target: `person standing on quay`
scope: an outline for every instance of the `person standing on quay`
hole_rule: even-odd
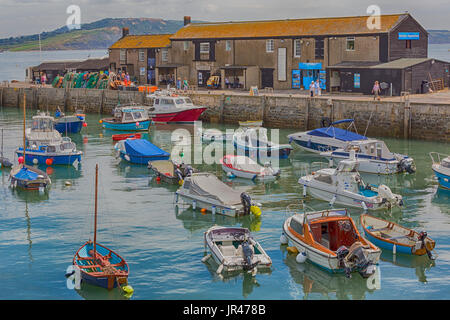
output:
[[[312,81],[309,87],[310,93],[310,97],[314,97],[315,84],[314,81]]]
[[[318,78],[315,83],[315,94],[316,96],[320,96],[321,94],[320,82]]]
[[[380,92],[380,86],[378,81],[375,81],[372,91],[372,92],[374,95],[374,101],[375,99],[380,100],[379,94]]]

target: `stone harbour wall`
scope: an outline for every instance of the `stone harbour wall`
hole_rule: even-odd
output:
[[[349,99],[339,99],[339,97],[329,97],[311,98],[303,96],[277,95],[266,95],[252,96],[241,94],[223,94],[204,92],[186,93],[195,104],[209,107],[201,117],[201,120],[214,123],[236,124],[240,121],[263,119],[265,128],[291,128],[300,131],[317,128],[332,121],[349,118],[354,118],[358,132],[370,136],[380,136],[450,142],[450,104],[411,103],[407,101],[381,101]],[[124,104],[133,103],[151,105],[152,101],[142,92],[86,89],[34,88],[18,88],[0,87],[0,106],[23,108],[23,95],[26,94],[27,108],[38,110],[45,110],[54,111],[58,106],[67,113],[80,108],[88,113],[99,113],[110,114],[112,110],[118,103]]]

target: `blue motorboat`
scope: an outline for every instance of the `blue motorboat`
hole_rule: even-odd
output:
[[[299,132],[288,135],[289,143],[295,148],[300,148],[310,152],[318,153],[328,151],[332,151],[339,148],[344,148],[348,142],[354,142],[368,139],[366,136],[358,134],[356,131],[356,127],[353,119],[343,119],[338,121],[333,122],[328,126],[304,132]],[[347,129],[342,129],[334,126],[334,125],[349,123]],[[355,132],[349,130],[353,125]]]
[[[26,139],[25,144],[25,163],[30,164],[63,165],[71,165],[76,161],[81,161],[82,151],[78,151],[75,144],[71,140],[69,137],[62,137],[60,133],[54,129],[54,118],[44,114],[40,114],[32,117],[32,127],[26,129],[25,136]],[[18,157],[23,157],[23,147],[20,147],[15,151]]]
[[[83,114],[77,113],[73,115],[69,115],[67,116],[58,109],[56,110],[55,117],[55,121],[54,126],[55,130],[56,130],[62,134],[71,134],[80,132],[85,122],[85,118]]]
[[[114,117],[101,119],[100,122],[105,129],[117,130],[124,131],[131,131],[148,130],[151,123],[151,120],[148,115],[148,111],[142,107],[132,106],[126,106],[124,107],[116,107],[114,111]]]
[[[436,176],[438,181],[439,185],[444,189],[450,190],[450,155],[443,154],[435,152],[430,152],[430,156],[432,160],[432,169]]]
[[[50,178],[46,173],[41,170],[37,168],[25,165],[23,163],[13,167],[10,172],[10,178],[12,188],[19,188],[27,190],[36,190],[45,189],[50,186],[51,182]]]
[[[114,147],[118,152],[120,157],[125,160],[132,163],[139,164],[143,164],[147,165],[149,161],[162,160],[168,160],[171,154],[163,150],[153,144],[147,140],[143,139],[126,139],[118,142]]]

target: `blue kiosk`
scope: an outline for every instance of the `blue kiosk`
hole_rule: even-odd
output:
[[[299,88],[303,86],[305,90],[308,90],[312,81],[319,79],[321,89],[326,90],[326,71],[322,69],[322,63],[299,63],[299,69],[296,70],[292,70],[292,88]]]

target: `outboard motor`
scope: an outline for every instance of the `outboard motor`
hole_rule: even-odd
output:
[[[415,172],[416,170],[415,165],[414,165],[412,160],[410,159],[404,158],[400,160],[398,164],[398,168],[400,172],[406,172],[411,174]]]
[[[250,214],[250,210],[252,203],[251,198],[247,193],[243,192],[240,196],[242,205],[243,205],[244,209],[244,215],[248,215]]]
[[[175,174],[178,178],[179,180],[183,180],[183,175],[178,165],[175,171]]]
[[[193,168],[189,165],[187,165],[184,171],[185,173],[185,177],[189,177],[191,176],[193,172]]]
[[[389,187],[386,186],[381,184],[378,188],[378,195],[382,197],[383,201],[383,203],[386,202],[390,204],[388,205],[395,204],[399,206],[403,206],[403,203],[402,196],[398,195],[394,195]]]
[[[426,245],[425,241],[427,237],[427,232],[423,231],[419,233],[418,240],[419,241],[421,242],[421,248],[425,248],[427,254],[430,259],[433,260],[435,259],[432,255],[430,251],[428,249]]]
[[[347,247],[343,245],[341,246],[340,246],[336,252],[336,253],[340,268],[344,268],[347,279],[351,277],[351,268],[346,265],[345,261],[345,257],[348,255],[349,251]]]
[[[371,275],[375,273],[375,268],[374,263],[370,262],[363,247],[359,242],[355,242],[352,246],[351,251],[347,256],[345,260],[353,262],[355,268],[356,267],[363,278],[367,278],[371,276]]]
[[[242,241],[242,246],[245,264],[243,268],[247,271],[250,270],[254,269],[257,263],[253,264],[252,265],[253,251],[250,247],[250,244],[248,240],[246,239],[243,243]]]

